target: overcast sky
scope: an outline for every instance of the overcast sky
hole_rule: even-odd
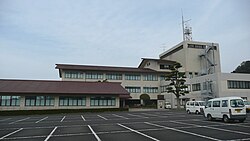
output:
[[[191,19],[190,24],[193,30],[193,41],[215,42],[219,43],[222,69],[223,72],[231,72],[243,61],[250,60],[250,0],[144,0],[0,0],[0,79],[10,78],[13,79],[59,79],[58,72],[55,68],[55,63],[93,65],[124,66],[137,67],[143,57],[155,58],[159,58],[159,54],[182,41],[181,14],[181,9],[183,10],[185,19]]]

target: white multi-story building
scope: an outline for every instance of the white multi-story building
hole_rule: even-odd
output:
[[[100,81],[117,82],[121,82],[121,84],[130,94],[132,98],[127,101],[127,104],[139,104],[141,101],[141,94],[147,94],[150,98],[151,102],[157,102],[158,95],[164,95],[166,101],[171,102],[173,107],[176,105],[176,100],[174,95],[166,92],[166,87],[169,83],[164,79],[164,75],[171,71],[168,66],[178,61],[182,66],[181,71],[185,72],[187,79],[187,83],[190,93],[181,97],[181,105],[184,105],[187,100],[207,100],[215,97],[230,96],[240,96],[250,101],[250,74],[221,73],[220,55],[219,48],[219,44],[213,43],[190,41],[184,41],[159,55],[159,59],[142,58],[142,60],[138,67],[130,68],[132,67],[121,67],[99,66],[75,65],[57,64],[56,67],[59,71],[60,76],[62,80],[73,81]]]

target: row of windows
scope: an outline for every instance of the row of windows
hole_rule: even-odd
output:
[[[20,106],[20,96],[0,96],[0,106]]]
[[[250,89],[250,81],[235,81],[229,80],[227,81],[228,89]]]
[[[125,74],[125,80],[135,80],[140,81],[141,79],[141,75],[137,74]]]
[[[141,87],[125,87],[126,90],[130,93],[141,93]]]
[[[230,103],[228,102],[229,100],[215,101],[209,101],[206,106],[209,107],[228,107],[229,103],[231,107],[244,107],[244,104],[242,100],[238,99],[232,99],[234,100],[230,100]]]
[[[158,93],[158,87],[143,87],[143,93]],[[125,87],[126,90],[130,93],[141,93],[141,87]]]
[[[86,97],[59,97],[59,106],[86,106]]]
[[[147,81],[158,81],[158,75],[157,75],[147,74],[149,75],[144,75],[144,79],[142,80]]]
[[[86,73],[86,79],[103,79],[103,74],[99,73]]]
[[[158,93],[158,87],[143,87],[143,92],[146,93]]]
[[[115,97],[91,97],[90,100],[90,106],[115,106],[116,104],[116,102]]]
[[[54,106],[55,100],[55,98],[54,97],[46,96],[26,96],[25,99],[25,106]],[[59,98],[59,106],[86,106],[86,97],[80,97],[66,96],[62,96],[60,97]],[[90,100],[90,106],[114,106],[116,105],[116,101],[115,97],[91,97]],[[20,106],[20,96],[0,96],[0,106]]]
[[[26,96],[25,99],[25,106],[54,106],[54,97],[46,96]]]
[[[122,80],[122,74],[107,74],[106,77],[108,80]]]
[[[76,79],[84,79],[84,73],[82,72],[74,72],[66,71],[65,74],[65,78]],[[86,79],[96,79],[101,80],[99,79],[104,79],[104,74],[100,73],[86,73]],[[123,78],[122,74],[118,73],[115,73],[111,74],[106,74],[106,79],[111,80],[122,80]],[[131,80],[140,81],[141,79],[141,75],[139,74],[125,74],[125,80]],[[147,75],[143,75],[143,80],[146,81],[158,81],[158,75],[155,75],[149,74]],[[165,78],[160,78],[163,79]]]
[[[66,73],[65,71],[65,78],[78,79],[83,79],[83,75],[84,76],[82,72],[71,72],[67,71]]]

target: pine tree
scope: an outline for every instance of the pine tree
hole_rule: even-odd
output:
[[[180,96],[184,96],[184,95],[189,93],[189,91],[187,91],[188,86],[186,84],[185,86],[186,79],[185,81],[186,76],[185,78],[185,74],[184,72],[180,72],[179,69],[180,68],[182,67],[180,63],[176,63],[170,66],[171,73],[170,71],[170,73],[166,75],[166,81],[170,81],[170,83],[167,88],[167,92],[169,93],[173,93],[176,97],[177,101],[177,109],[180,109]]]

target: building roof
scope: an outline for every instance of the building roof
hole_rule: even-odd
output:
[[[118,95],[123,98],[128,98],[130,97],[128,92],[119,84],[121,83],[105,82],[98,82],[66,81],[58,81],[36,80],[10,80],[0,79],[0,95],[5,94],[3,95],[12,94],[23,94],[21,95],[28,94],[47,94],[52,95],[50,94],[59,95],[111,95]]]
[[[151,69],[145,68],[126,67],[122,67],[106,66],[97,66],[85,65],[81,65],[65,64],[56,64],[56,69],[59,69],[60,76],[61,78],[61,69],[70,70],[74,70],[89,71],[93,71],[110,72],[120,72],[137,73],[157,73],[157,71]]]
[[[159,65],[160,63],[163,64],[172,64],[176,63],[176,61],[166,60],[160,59],[146,58],[142,58],[142,60],[138,67],[139,68],[143,68],[146,64],[148,61],[156,61]]]

